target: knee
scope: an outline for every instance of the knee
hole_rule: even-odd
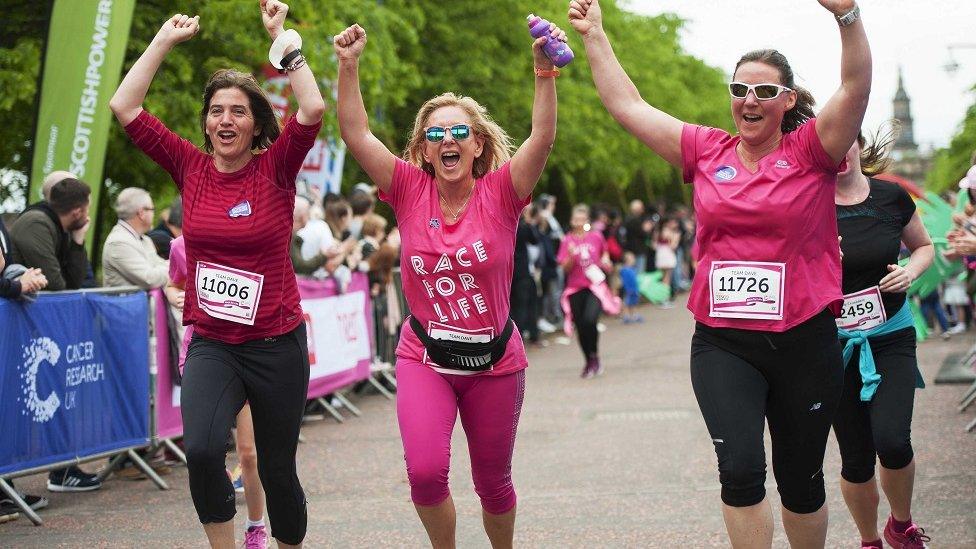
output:
[[[909,436],[900,434],[883,432],[875,434],[875,446],[877,450],[878,458],[884,468],[894,470],[901,469],[910,464],[914,457],[913,450]]]
[[[777,489],[780,495],[783,507],[791,512],[799,514],[809,514],[817,511],[824,505],[826,498],[823,472],[821,470],[811,477],[806,471],[791,471],[781,475],[777,475]]]
[[[766,477],[765,466],[765,455],[761,451],[750,456],[747,452],[743,457],[726,457],[719,453],[719,465],[722,501],[727,505],[734,507],[746,507],[758,504],[764,499],[766,494],[764,485]]]
[[[253,444],[243,443],[238,438],[237,449],[238,458],[242,468],[251,469],[256,469],[258,461],[256,449]]]
[[[449,457],[447,460],[431,459],[407,459],[407,466],[408,477],[411,488],[411,495],[414,503],[427,506],[438,504],[448,497],[449,493],[448,483],[449,463]]]
[[[504,474],[486,475],[477,475],[474,479],[475,489],[480,499],[484,510],[492,514],[504,514],[513,508],[516,503],[516,496],[510,473],[506,471]]]
[[[225,450],[222,445],[219,446],[207,444],[203,442],[195,442],[185,439],[184,448],[187,461],[187,468],[192,471],[223,471],[225,467]]]

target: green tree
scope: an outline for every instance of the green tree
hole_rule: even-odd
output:
[[[959,181],[966,173],[973,163],[973,156],[976,151],[976,102],[969,107],[957,133],[952,139],[948,147],[939,150],[936,154],[932,168],[926,178],[926,187],[937,193],[955,189]],[[976,86],[972,89],[976,92]]]

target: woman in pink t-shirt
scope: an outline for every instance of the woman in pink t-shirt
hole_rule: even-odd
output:
[[[590,225],[590,208],[585,205],[577,205],[573,209],[570,221],[570,230],[562,240],[556,257],[565,274],[565,284],[561,301],[564,314],[564,327],[568,334],[570,326],[575,326],[580,346],[585,358],[585,363],[581,374],[582,378],[591,378],[604,372],[598,354],[599,333],[597,326],[601,310],[609,308],[609,312],[619,312],[619,307],[606,282],[607,274],[612,268],[606,242],[600,231],[593,230]]]
[[[815,119],[811,94],[797,86],[787,59],[774,49],[746,53],[737,64],[729,88],[736,136],[721,130],[687,124],[645,102],[616,59],[604,29],[598,0],[571,0],[569,13],[572,26],[581,34],[600,97],[614,118],[665,160],[683,171],[684,181],[692,183],[697,221],[696,245],[699,262],[687,305],[697,321],[691,352],[691,380],[718,457],[725,524],[733,546],[770,547],[774,522],[764,488],[766,466],[763,433],[768,421],[772,443],[773,469],[783,507],[783,524],[793,547],[824,547],[827,518],[822,465],[830,423],[842,390],[843,368],[834,317],[842,301],[839,252],[833,196],[839,169],[858,133],[870,93],[872,56],[855,0],[817,0],[836,17],[841,38],[841,86]]]
[[[512,452],[524,390],[524,372],[527,362],[521,337],[510,319],[510,296],[514,262],[514,244],[518,220],[543,170],[556,135],[556,70],[540,49],[546,40],[540,37],[533,44],[536,79],[531,134],[513,155],[510,138],[475,100],[446,92],[421,106],[402,161],[371,133],[359,86],[358,59],[366,44],[366,32],[355,24],[334,38],[335,50],[339,61],[338,118],[343,141],[394,210],[402,240],[401,263],[403,290],[412,316],[403,327],[396,354],[398,386],[397,411],[412,497],[421,520],[434,547],[453,547],[456,517],[448,486],[451,435],[458,413],[468,440],[475,488],[481,499],[485,529],[494,547],[512,547],[516,500],[511,478]],[[551,36],[565,40],[565,34],[553,25]]]

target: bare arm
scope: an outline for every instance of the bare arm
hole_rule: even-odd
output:
[[[858,135],[868,103],[870,93],[872,73],[872,61],[870,48],[862,21],[859,19],[853,23],[840,28],[842,48],[841,71],[841,86],[828,101],[818,116],[816,130],[824,149],[836,163],[840,163]],[[849,13],[856,5],[854,0],[817,0],[835,15],[840,16]]]
[[[555,77],[535,77],[535,91],[532,116],[532,129],[529,136],[518,149],[511,161],[511,176],[516,193],[520,199],[524,199],[531,194],[541,175],[553,146],[556,134],[557,104]],[[532,45],[535,67],[541,70],[553,70],[553,64],[543,52],[542,48],[546,43],[546,37],[539,37]],[[550,36],[566,41],[565,33],[554,25],[550,25]]]
[[[357,24],[349,27],[334,38],[334,47],[339,60],[337,113],[341,136],[349,151],[381,191],[388,192],[391,186],[397,157],[371,132],[360,88],[358,71],[359,65],[358,61],[367,41],[365,30]]]
[[[325,104],[314,76],[308,65],[305,64],[296,70],[287,72],[291,87],[294,93],[298,104],[297,121],[303,125],[312,125],[318,123],[322,118],[325,108]],[[288,6],[278,0],[261,0],[260,4],[264,26],[273,40],[284,30],[284,23],[288,10]],[[285,56],[295,48],[289,47],[284,51]]]
[[[598,0],[571,0],[569,14],[571,25],[582,36],[595,85],[603,103],[613,118],[629,132],[669,163],[680,168],[682,164],[681,137],[683,122],[645,102],[634,84],[625,72],[616,57],[602,26],[602,16]]]
[[[879,282],[879,289],[884,292],[905,292],[913,281],[923,274],[932,264],[934,257],[934,246],[922,222],[917,211],[902,231],[902,240],[911,252],[909,262],[903,267],[892,265],[888,266],[889,273]]]
[[[199,30],[199,16],[190,17],[184,14],[176,14],[164,23],[150,44],[123,79],[109,103],[111,109],[121,124],[125,126],[132,122],[142,111],[146,94],[155,75],[169,51],[177,44],[192,38]]]

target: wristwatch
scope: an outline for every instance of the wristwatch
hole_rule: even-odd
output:
[[[850,11],[843,15],[839,16],[834,15],[838,23],[841,27],[845,27],[853,23],[859,19],[860,15],[860,10],[859,5],[855,4],[854,8]]]

